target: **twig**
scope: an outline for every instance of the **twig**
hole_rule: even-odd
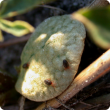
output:
[[[59,98],[62,102],[63,103],[64,103],[74,96],[76,94],[85,87],[87,86],[98,79],[104,75],[109,71],[110,71],[110,49],[106,52],[100,57],[85,69],[77,76],[67,90],[58,97],[58,100]],[[47,106],[50,106],[54,108],[57,108],[62,105],[57,101],[55,100],[57,99],[53,99],[47,102]],[[40,105],[37,109],[34,110],[42,110],[45,106],[45,104]]]
[[[69,107],[64,104],[57,98],[55,99],[63,106],[67,109],[70,110],[74,110],[74,109]]]
[[[83,107],[83,110],[97,110],[103,107],[105,108],[105,107],[108,107],[110,105],[110,102],[104,103],[103,104],[97,104],[90,107]],[[79,110],[79,109],[75,109],[75,110]],[[109,110],[109,109],[106,109],[106,110]],[[105,109],[102,109],[105,110]],[[104,106],[105,106],[105,107]]]
[[[97,7],[99,7],[106,6],[110,3],[106,0],[93,0],[91,4],[87,6],[90,8]]]
[[[24,110],[25,98],[26,97],[21,96],[21,98],[19,104],[20,107],[19,110]]]
[[[66,11],[60,8],[55,7],[47,5],[38,5],[39,7],[43,7],[52,9],[62,11],[60,12],[68,13]]]
[[[17,37],[4,42],[1,42],[0,44],[0,48],[2,48],[6,47],[20,43],[25,42],[30,38],[30,34],[28,35],[23,37],[17,38]]]
[[[101,107],[101,106],[106,106],[107,105],[110,104],[109,97],[108,97],[108,100],[107,97],[105,96],[107,100],[105,100],[105,99],[103,100],[103,98],[102,97],[104,96],[101,96],[100,99],[102,98],[102,103],[95,103],[97,99],[97,98],[94,98],[93,100],[92,99],[89,100],[94,101],[94,99],[95,99],[95,102],[94,103],[92,102],[93,105],[89,105],[89,104],[83,102],[83,103],[78,103],[77,105],[74,106],[74,108],[75,110],[91,110],[91,109],[94,110],[96,108],[97,110],[99,107]],[[99,99],[98,100],[100,102]],[[87,101],[86,101],[87,102]],[[104,102],[105,101],[105,102]]]
[[[92,106],[92,105],[81,101],[78,103],[88,106]]]

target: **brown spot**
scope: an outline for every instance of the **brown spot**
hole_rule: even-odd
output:
[[[51,85],[52,83],[53,82],[47,79],[43,81],[46,83],[44,84]]]
[[[22,67],[26,69],[29,67],[29,63],[25,63],[25,65],[24,63]]]
[[[69,64],[68,64],[67,60],[63,60],[63,65],[65,69],[69,68]]]

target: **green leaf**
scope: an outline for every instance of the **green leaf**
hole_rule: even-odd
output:
[[[3,10],[5,9],[7,2],[6,0],[0,0],[0,14]],[[0,15],[0,19],[1,17],[1,13]]]
[[[100,47],[104,49],[109,49],[110,47],[110,6],[106,7],[96,8],[91,9],[85,8],[80,10],[73,14],[73,18],[75,18],[83,23],[84,23],[84,24],[86,27],[90,35],[91,36],[89,36],[94,43]]]
[[[34,29],[31,25],[26,22],[18,20],[13,22],[7,20],[1,19],[0,20],[0,29],[7,32],[19,37],[20,36],[22,36],[29,33],[34,31]]]
[[[0,10],[0,17],[3,18],[15,16],[19,14],[21,14],[28,11],[37,6],[43,4],[54,1],[55,0],[4,0],[2,4],[2,6]]]
[[[1,42],[4,40],[1,29],[0,31],[0,42]]]

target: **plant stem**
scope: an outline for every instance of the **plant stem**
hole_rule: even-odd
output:
[[[57,98],[63,102],[61,103],[64,103],[74,96],[76,94],[85,87],[89,85],[98,79],[103,76],[109,71],[110,71],[110,49],[107,51],[102,55],[95,61],[91,64],[85,69],[80,73],[79,74],[74,80],[66,91],[61,94],[61,95]],[[52,106],[50,107],[57,108],[61,106],[61,104],[57,101],[55,100],[57,99],[53,99],[48,101],[47,102],[47,106]],[[36,109],[34,110],[41,110],[45,107],[45,103],[44,103],[41,105]]]
[[[87,6],[89,7],[88,8],[101,7],[106,6],[110,3],[106,0],[93,0],[91,4]]]
[[[0,48],[4,48],[12,45],[18,44],[24,42],[25,42],[30,38],[30,34],[22,37],[10,39],[10,40],[3,42],[0,43]]]

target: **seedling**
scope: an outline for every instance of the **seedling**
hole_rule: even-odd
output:
[[[85,29],[83,24],[76,20],[72,19],[71,15],[65,15],[61,16],[57,16],[53,17],[47,19],[37,27],[35,31],[30,38],[25,46],[21,56],[21,65],[22,65],[18,80],[16,84],[16,90],[20,93],[25,97],[31,100],[39,102],[42,101],[46,101],[58,96],[59,95],[66,90],[73,80],[75,75],[77,72],[80,61],[84,46],[85,33]],[[24,68],[28,68],[29,69],[24,69]],[[30,63],[26,63],[26,62],[26,61]]]

